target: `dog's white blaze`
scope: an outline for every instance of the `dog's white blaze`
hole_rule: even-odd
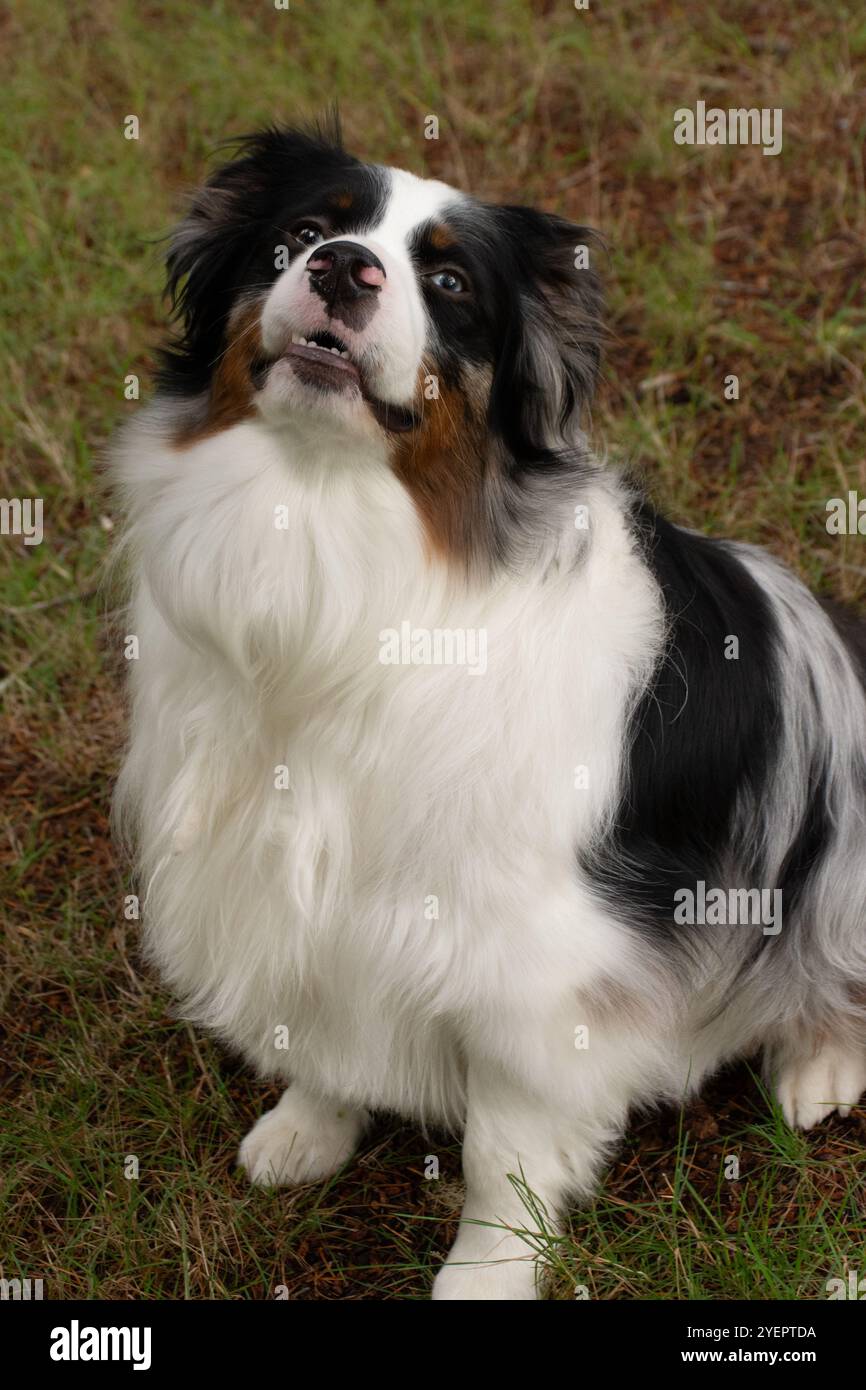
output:
[[[371,233],[382,246],[395,251],[405,246],[412,232],[423,223],[437,218],[445,206],[465,201],[465,195],[448,185],[436,180],[424,179],[402,169],[391,169],[384,171],[391,179],[391,190],[382,221]]]

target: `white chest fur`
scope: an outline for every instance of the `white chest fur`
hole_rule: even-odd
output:
[[[146,892],[145,925],[149,950],[193,1018],[214,1028],[266,1071],[304,1075],[310,1085],[368,1104],[451,1118],[461,1106],[460,1038],[466,1019],[505,1029],[522,1008],[555,1008],[560,997],[614,971],[625,944],[613,923],[600,921],[575,872],[575,847],[596,832],[614,797],[628,700],[660,641],[658,600],[631,548],[617,508],[601,484],[590,506],[591,543],[578,560],[573,536],[540,572],[471,589],[430,559],[409,499],[378,458],[344,459],[327,468],[296,449],[292,461],[258,425],[242,425],[179,456],[141,432],[128,436],[118,463],[127,481],[136,590],[130,629],[139,637],[131,744],[117,795],[121,812],[133,820]]]

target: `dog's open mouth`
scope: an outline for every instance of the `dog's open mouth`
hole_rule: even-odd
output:
[[[288,361],[297,377],[307,385],[326,391],[360,391],[380,425],[391,431],[408,431],[418,424],[414,413],[409,409],[378,399],[367,390],[361,370],[353,360],[346,344],[334,334],[325,330],[317,330],[309,338],[293,333],[291,343],[279,358],[259,358],[252,364],[251,373],[254,384],[258,390],[264,385],[270,367],[278,360]]]

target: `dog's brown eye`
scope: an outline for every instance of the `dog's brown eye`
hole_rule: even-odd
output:
[[[455,271],[446,269],[435,272],[427,276],[428,280],[438,288],[449,294],[458,295],[468,292],[468,283],[462,275]]]
[[[293,236],[299,241],[308,246],[313,246],[324,239],[321,229],[313,224],[302,224],[294,229]]]

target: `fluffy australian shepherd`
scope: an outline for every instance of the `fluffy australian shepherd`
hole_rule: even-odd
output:
[[[136,851],[148,953],[190,1017],[238,1049],[261,1076],[285,1080],[283,1099],[243,1139],[239,1160],[254,1183],[313,1183],[349,1161],[373,1112],[387,1111],[462,1132],[466,1198],[459,1236],[433,1287],[435,1299],[532,1299],[538,1272],[525,1239],[527,1187],[555,1219],[569,1199],[589,1194],[633,1107],[685,1096],[728,1060],[759,1052],[788,1122],[806,1128],[855,1105],[866,1085],[866,724],[862,635],[763,551],[677,528],[592,453],[583,428],[599,365],[603,324],[591,231],[525,206],[492,206],[436,181],[361,162],[343,150],[336,130],[269,129],[247,139],[194,197],[168,251],[169,285],[182,326],[164,353],[158,391],[113,449],[132,581],[132,728],[115,809]]]

